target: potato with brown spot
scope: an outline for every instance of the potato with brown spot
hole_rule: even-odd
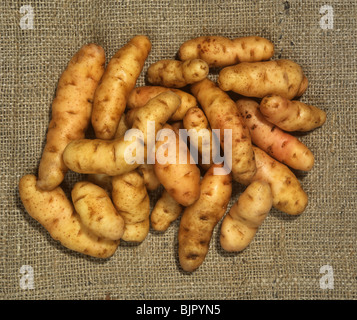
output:
[[[223,68],[220,72],[217,81],[220,88],[225,91],[231,91],[247,97],[251,97],[262,98],[268,95],[276,94],[284,97],[290,99],[301,96],[305,91],[307,87],[307,79],[300,65],[290,60],[283,59],[281,60],[254,62],[244,62],[236,65]]]
[[[258,147],[253,147],[257,166],[257,171],[255,175],[251,180],[251,182],[256,181],[264,181],[269,183],[272,191],[273,201],[273,207],[281,211],[290,215],[299,215],[304,211],[308,203],[308,198],[299,181],[291,170],[285,165],[274,159]]]
[[[198,268],[204,261],[209,249],[210,243],[214,228],[224,215],[232,193],[232,178],[231,174],[221,175],[214,175],[214,168],[223,166],[215,164],[206,172],[201,182],[200,196],[196,202],[184,209],[180,222],[178,237],[179,249],[179,262],[184,271],[192,272]]]
[[[326,122],[326,113],[322,110],[316,107],[297,100],[290,100],[277,95],[270,95],[263,98],[259,106],[260,111],[268,121],[274,124],[283,130],[291,132],[292,131],[300,131],[304,132],[312,130],[321,126]]]
[[[29,174],[21,178],[19,184],[19,192],[21,200],[26,210],[32,218],[38,221],[49,233],[54,240],[58,241],[65,247],[71,250],[91,256],[99,258],[108,258],[114,254],[119,244],[119,241],[108,240],[100,238],[83,225],[79,216],[75,211],[71,201],[68,200],[62,189],[58,187],[50,191],[43,191],[36,186],[37,177],[33,175]]]
[[[52,103],[52,114],[47,133],[46,142],[39,165],[37,186],[44,190],[52,190],[61,184],[68,170],[62,158],[63,152],[70,141],[83,138],[90,123],[90,118],[92,110],[92,103],[95,91],[104,72],[105,54],[103,48],[94,44],[87,44],[82,47],[73,57],[60,77],[56,91],[56,95]]]
[[[150,224],[149,216],[150,214],[150,201],[145,184],[144,180],[136,170],[125,174],[113,177],[112,182],[112,200],[114,205],[118,212],[125,222],[124,233],[121,239],[130,242],[140,242],[144,241],[149,232]]]
[[[209,68],[208,64],[204,61],[200,59],[195,59],[184,61],[165,59],[166,60],[161,60],[151,65],[150,66],[147,71],[147,76],[148,82],[154,85],[162,86],[170,88],[181,88],[193,83],[197,82],[207,77],[209,72]]]
[[[94,184],[87,181],[80,181],[75,184],[72,190],[71,194],[74,207],[79,216],[82,223],[87,228],[94,234],[101,238],[112,240],[119,240],[122,236],[124,232],[124,221],[115,208],[110,197],[104,189]]]
[[[263,116],[259,110],[259,103],[249,98],[244,98],[237,100],[236,105],[243,118],[245,123],[250,130],[252,142],[277,160],[287,165],[292,168],[299,170],[307,171],[311,170],[314,164],[314,156],[307,146],[294,136],[285,132],[270,122]]]
[[[118,50],[110,60],[100,83],[95,93],[93,105],[93,110],[91,120],[95,134],[98,139],[113,139],[117,130],[120,119],[125,109],[128,96],[135,86],[138,78],[141,73],[145,62],[151,50],[151,43],[148,37],[141,35],[137,35]]]
[[[180,47],[178,53],[180,60],[184,61],[197,58],[201,59],[207,62],[210,67],[224,67],[242,62],[253,62],[267,60],[273,56],[274,52],[274,46],[272,42],[265,38],[254,36],[242,37],[231,39],[221,36],[201,36],[184,42]]]
[[[150,220],[151,218],[151,225],[154,230],[163,232],[166,231],[173,221],[175,221],[181,214],[183,210],[183,206],[178,203],[168,192],[164,189],[160,197],[156,203],[151,213]]]
[[[166,132],[162,131],[155,145],[156,151],[154,168],[157,178],[170,195],[180,204],[184,206],[190,205],[198,199],[200,192],[200,171],[190,153],[190,151],[187,146],[175,131],[169,124],[165,124],[164,129],[168,130],[172,135],[172,140],[166,136]],[[169,153],[172,149],[175,153]]]
[[[232,167],[233,179],[239,182],[245,182],[250,180],[255,173],[256,168],[249,129],[245,125],[241,115],[238,111],[235,103],[226,92],[222,91],[213,81],[206,79],[190,86],[193,94],[197,99],[201,106],[209,122],[211,129],[220,129],[220,142],[226,158],[232,158]],[[227,150],[224,150],[224,129],[231,130],[232,144]]]
[[[272,208],[273,200],[271,189],[269,183],[262,181],[254,181],[249,185],[239,197],[223,220],[221,227],[220,239],[220,243],[223,249],[230,252],[236,252],[244,250],[252,241],[258,230]]]
[[[131,109],[143,107],[148,101],[155,97],[162,92],[171,91],[177,94],[181,99],[181,103],[175,113],[170,117],[169,121],[177,121],[182,120],[188,110],[193,107],[197,107],[197,101],[194,96],[186,92],[179,89],[172,88],[168,88],[161,86],[142,86],[134,89],[130,94],[127,101],[127,107],[129,110]]]

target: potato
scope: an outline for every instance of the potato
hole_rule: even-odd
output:
[[[166,59],[158,61],[150,66],[147,71],[147,78],[149,83],[156,85],[172,88],[181,88],[193,83],[197,82],[207,77],[209,70],[208,64],[204,61],[200,59],[196,59],[188,60],[184,62],[177,60]]]
[[[110,176],[106,174],[88,174],[85,179],[89,182],[93,183],[102,188],[109,194],[111,194],[112,186],[112,176]]]
[[[187,146],[179,137],[173,128],[169,124],[165,124],[164,129],[172,130],[174,141],[171,141],[160,137],[156,143],[156,157],[154,167],[155,174],[160,182],[170,195],[180,204],[187,207],[198,199],[200,192],[200,171],[192,158]],[[166,157],[170,157],[169,151],[169,147],[165,148],[166,145],[171,145],[175,152],[173,161],[169,159],[160,159]],[[161,148],[165,149],[162,156],[158,152]],[[180,154],[181,156],[181,162],[180,159]]]
[[[213,163],[212,145],[213,139],[212,132],[207,118],[201,108],[195,107],[188,110],[183,120],[183,126],[187,131],[196,132],[197,136],[197,141],[194,137],[193,139],[190,138],[190,149],[192,154],[193,147],[197,150],[199,158],[199,164],[204,170],[208,170]]]
[[[99,258],[108,258],[114,254],[119,244],[119,241],[108,240],[100,238],[92,233],[82,223],[79,216],[75,211],[72,204],[67,198],[60,186],[50,191],[44,191],[36,186],[37,179],[35,175],[28,174],[21,178],[19,184],[19,192],[21,200],[26,210],[32,218],[39,222],[49,233],[54,240],[58,241],[65,247],[71,250],[87,255]]]
[[[154,230],[163,232],[167,230],[171,223],[177,219],[181,214],[183,210],[183,206],[182,206],[164,189],[160,197],[156,203],[151,213],[150,220],[151,218],[151,225]]]
[[[264,181],[269,183],[272,191],[273,199],[273,207],[281,211],[290,215],[299,215],[304,211],[308,203],[308,198],[299,181],[291,170],[285,165],[274,159],[258,147],[253,147],[257,166],[257,172],[250,182],[257,181]]]
[[[127,107],[129,110],[131,109],[143,107],[148,101],[156,96],[162,92],[171,91],[177,94],[181,99],[181,103],[175,113],[170,117],[169,121],[178,121],[182,120],[188,109],[192,108],[197,106],[197,101],[195,97],[188,93],[179,89],[162,87],[163,86],[141,86],[143,87],[138,87],[133,90],[129,96],[127,102]]]
[[[236,65],[223,68],[220,72],[217,81],[220,88],[225,91],[231,91],[247,97],[253,97],[262,98],[268,95],[275,94],[280,95],[288,99],[301,96],[307,88],[307,79],[303,72],[302,68],[296,63],[290,60],[284,59],[280,60],[256,62],[244,62]]]
[[[214,175],[214,168],[222,166],[215,164],[206,172],[201,182],[200,196],[196,202],[184,209],[180,222],[178,235],[179,251],[179,262],[184,271],[192,272],[198,268],[203,262],[208,252],[211,238],[215,227],[225,213],[232,193],[232,178],[231,174],[221,175]]]
[[[149,215],[150,217],[150,200],[145,185],[144,180],[136,170],[131,172],[113,177],[112,182],[113,186],[112,195],[112,200],[115,207],[124,220],[125,224],[124,233],[121,239],[130,242],[140,242],[144,241],[149,232],[150,224]]]
[[[304,132],[312,130],[323,125],[326,120],[326,113],[322,110],[314,106],[306,104],[300,101],[294,100],[292,101],[277,95],[270,95],[263,98],[260,103],[259,108],[260,111],[268,121],[274,124],[283,130],[291,132],[292,131],[300,131]]]
[[[72,190],[71,194],[74,207],[79,216],[82,223],[87,228],[94,234],[100,238],[112,240],[119,240],[122,236],[124,232],[124,221],[123,219],[116,210],[107,192],[102,188],[94,184],[87,181],[80,181],[75,184]]]
[[[254,181],[249,185],[239,197],[223,220],[221,227],[220,239],[220,243],[223,249],[230,252],[235,252],[244,250],[252,241],[256,233],[272,208],[273,199],[270,186],[267,182],[261,181]]]
[[[148,191],[153,191],[159,188],[161,184],[156,175],[154,169],[154,164],[146,164],[146,163],[140,165],[137,170],[144,180],[144,183]]]
[[[210,67],[224,67],[242,62],[252,62],[270,59],[274,53],[274,46],[272,42],[265,38],[253,36],[236,38],[231,40],[228,38],[221,36],[202,36],[186,41],[180,46],[178,54],[179,55],[179,59],[183,61],[192,59],[199,58],[207,62]]]
[[[176,111],[181,104],[181,100],[179,96],[171,91],[167,91],[162,93],[161,93],[150,100],[143,107],[129,110],[126,116],[126,120],[127,126],[140,130],[143,134],[144,140],[144,144],[147,145],[148,139],[148,135],[149,121],[153,121],[155,125],[155,129],[153,134],[156,139],[156,134]],[[153,145],[156,141],[152,141]]]
[[[117,130],[120,119],[125,109],[128,96],[135,86],[138,78],[143,68],[145,62],[151,50],[151,43],[148,37],[141,35],[137,35],[117,51],[110,60],[100,83],[95,93],[93,105],[93,110],[91,120],[95,134],[98,139],[113,139]]]
[[[283,131],[273,124],[266,120],[259,110],[259,104],[254,100],[247,98],[242,98],[236,102],[238,109],[241,113],[245,123],[248,126],[253,143],[269,154],[270,156],[294,169],[306,171],[311,170],[314,164],[314,156],[307,146],[295,137]]]
[[[126,154],[127,150],[131,150],[132,145],[135,144],[136,138],[132,141],[125,141],[123,136],[123,138],[113,140],[91,139],[81,139],[73,141],[65,148],[63,155],[64,162],[68,168],[75,172],[85,174],[105,174],[111,176],[120,175],[134,170],[142,163],[136,162],[131,162],[127,161]],[[138,146],[141,145],[146,155],[145,147],[140,140],[137,140]]]
[[[234,181],[245,183],[250,180],[255,173],[256,169],[250,134],[248,129],[244,123],[242,117],[238,111],[234,101],[211,80],[206,79],[191,85],[191,90],[193,94],[197,99],[201,106],[208,120],[212,130],[215,129],[220,129],[220,142],[226,158],[227,159],[231,158],[232,162],[231,166]],[[224,145],[224,129],[231,130],[232,138],[232,144],[225,150]]]
[[[126,115],[127,114],[123,113],[120,119],[118,127],[115,134],[114,139],[118,139],[124,137],[125,134],[127,130],[131,129],[130,128],[127,124],[126,119]]]
[[[92,110],[92,103],[95,91],[104,71],[105,55],[103,48],[94,44],[87,44],[80,48],[70,61],[60,78],[58,84],[55,97],[52,104],[52,117],[48,129],[46,142],[39,165],[37,186],[44,190],[52,190],[61,184],[68,170],[62,159],[63,152],[68,143],[73,140],[83,138],[90,123],[90,118]]]

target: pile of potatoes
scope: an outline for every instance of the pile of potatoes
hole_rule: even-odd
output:
[[[307,89],[308,81],[301,67],[291,60],[271,60],[274,54],[274,45],[269,40],[259,37],[243,37],[231,40],[220,36],[199,37],[183,43],[178,50],[177,58],[157,61],[146,69],[147,85],[140,87],[135,86],[151,50],[151,43],[148,37],[138,34],[118,50],[105,67],[105,52],[99,45],[85,44],[72,58],[59,80],[52,106],[52,114],[37,175],[27,174],[20,179],[19,186],[20,197],[27,212],[45,228],[53,238],[69,249],[94,257],[107,258],[113,255],[122,241],[139,243],[145,240],[151,228],[164,233],[172,222],[179,218],[178,242],[179,260],[183,270],[192,272],[202,264],[208,251],[214,228],[221,219],[220,242],[223,250],[235,252],[244,250],[250,243],[272,207],[290,215],[300,215],[307,206],[308,198],[292,170],[310,171],[314,163],[314,155],[292,132],[309,131],[321,126],[326,120],[326,112],[297,100]],[[124,137],[130,128],[143,132],[142,138],[134,141],[144,149],[144,162],[127,161],[126,154],[129,150],[135,155],[132,142]],[[213,159],[213,141],[214,129],[219,129],[218,146],[231,161],[228,171]],[[86,178],[74,184],[69,200],[60,186],[69,170],[82,174]],[[199,131],[204,128],[209,134],[209,144],[202,139],[181,143],[180,129]],[[232,191],[233,180],[245,187],[238,199],[226,214]],[[167,130],[173,132],[173,139],[157,138],[153,145],[148,136],[149,123],[155,123],[154,137]],[[158,161],[158,155],[165,146],[176,150],[176,161],[166,162]],[[162,187],[163,192],[151,211],[149,193]],[[209,74],[212,67],[219,71],[217,82],[210,80]],[[179,161],[180,149],[186,149],[187,162]],[[224,133],[228,129],[231,134],[231,143],[227,148]],[[192,161],[191,148],[197,148],[199,161]],[[90,139],[86,134],[90,127],[96,136]],[[211,150],[209,156],[203,153],[204,148]],[[233,93],[239,98],[233,100]]]

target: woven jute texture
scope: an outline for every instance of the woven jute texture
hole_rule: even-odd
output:
[[[355,1],[195,1],[124,0],[120,1],[8,1],[0,3],[1,64],[0,68],[1,98],[0,121],[1,153],[0,228],[1,232],[0,299],[222,299],[357,299],[356,220],[356,156],[357,44],[357,5]],[[240,253],[225,253],[219,245],[219,223],[215,229],[205,261],[196,271],[190,274],[183,272],[179,265],[177,235],[179,219],[163,234],[152,230],[142,244],[134,245],[123,242],[111,259],[99,260],[70,251],[51,238],[46,230],[28,215],[19,199],[18,182],[23,175],[37,171],[51,114],[51,105],[59,77],[74,53],[85,43],[94,42],[105,48],[107,60],[132,37],[138,34],[146,34],[152,42],[152,50],[136,85],[145,84],[145,72],[151,63],[164,58],[174,58],[181,43],[191,38],[203,35],[221,35],[229,37],[256,35],[268,38],[275,44],[275,58],[289,58],[300,64],[309,80],[309,88],[301,99],[326,111],[327,120],[324,126],[299,137],[315,154],[315,166],[309,173],[296,173],[309,197],[309,205],[301,216],[293,217],[273,209],[246,250]],[[82,177],[69,171],[63,184],[66,193]],[[20,8],[29,4],[33,11],[33,29],[23,29],[32,22],[24,17],[29,11]],[[230,207],[244,189],[235,182]],[[22,280],[33,275],[33,287]],[[157,200],[159,192],[150,195],[152,204]],[[329,5],[331,16],[327,17],[323,5]],[[328,29],[322,27],[320,21],[331,22]]]

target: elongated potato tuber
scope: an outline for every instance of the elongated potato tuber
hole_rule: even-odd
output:
[[[221,36],[204,36],[192,39],[185,42],[181,45],[178,52],[180,60],[184,61],[191,59],[199,58],[207,62],[210,67],[224,67],[242,62],[252,62],[266,60],[270,59],[274,53],[274,46],[272,42],[265,38],[253,36],[236,38],[231,40],[228,38]]]
[[[183,208],[165,189],[156,203],[151,213],[150,220],[151,218],[151,225],[154,230],[159,231],[166,231],[172,222],[174,221],[181,215]]]
[[[112,200],[117,210],[124,220],[125,224],[124,233],[121,239],[130,242],[140,242],[144,241],[149,232],[150,224],[149,216],[150,214],[150,201],[144,181],[140,175],[136,170],[125,174],[113,177],[112,181],[113,185]]]
[[[217,87],[215,83],[208,79],[206,79],[191,85],[191,90],[193,94],[197,99],[201,106],[210,124],[212,130],[215,129],[220,129],[220,140],[221,146],[227,158],[231,157],[232,161],[232,171],[234,180],[245,183],[250,180],[255,173],[256,169],[250,134],[248,129],[244,123],[241,115],[238,111],[234,101],[223,91]],[[226,150],[224,150],[224,129],[231,130],[232,138],[232,145]]]
[[[116,210],[106,190],[94,184],[87,181],[80,181],[75,184],[71,192],[73,204],[76,211],[79,214],[81,222],[94,234],[100,238],[112,240],[119,240],[122,236],[124,232],[124,221],[123,219]]]
[[[231,208],[227,215],[224,218],[221,226],[220,243],[224,250],[232,252],[242,251],[250,244],[259,228],[267,216],[272,207],[273,199],[271,189],[267,182],[259,181],[254,181],[248,186]]]
[[[114,254],[119,244],[119,241],[108,240],[99,238],[87,229],[81,221],[79,216],[75,211],[72,204],[67,198],[62,189],[58,187],[50,191],[43,191],[36,186],[36,176],[29,174],[21,178],[19,184],[19,191],[20,197],[25,208],[29,215],[40,223],[49,233],[53,239],[58,241],[65,247],[71,250],[91,256],[99,258],[108,258]]]
[[[52,118],[49,124],[46,142],[40,162],[38,174],[37,186],[44,190],[52,190],[61,184],[68,170],[62,159],[62,155],[65,148],[70,141],[83,138],[90,123],[90,118],[92,110],[92,103],[95,91],[104,71],[105,55],[103,48],[94,44],[89,44],[83,46],[72,58],[59,80],[55,97],[52,104]]]
[[[237,100],[236,105],[241,113],[245,123],[248,126],[253,143],[269,154],[270,156],[294,169],[306,171],[311,170],[314,164],[314,156],[307,146],[295,137],[283,131],[273,124],[266,120],[259,110],[259,104],[254,100],[247,98]]]
[[[197,101],[195,97],[188,93],[179,89],[162,87],[163,86],[142,86],[134,89],[129,96],[127,102],[127,107],[129,110],[131,109],[143,107],[149,100],[155,97],[162,92],[171,91],[177,94],[181,99],[181,103],[175,113],[170,117],[169,121],[177,121],[182,120],[188,110],[193,107],[197,107]]]
[[[156,157],[154,167],[155,173],[159,181],[171,196],[180,204],[187,207],[198,199],[200,192],[200,171],[192,158],[189,150],[187,146],[180,138],[175,131],[170,125],[166,124],[163,129],[169,129],[173,136],[173,140],[167,139],[167,141],[163,138],[160,137],[156,143]],[[170,146],[175,153],[173,155],[169,153]],[[162,154],[159,152],[161,148],[163,149]],[[171,155],[174,159],[169,159]]]
[[[231,174],[223,175],[213,175],[213,168],[222,165],[213,165],[205,174],[201,182],[201,186],[199,199],[194,203],[186,208],[183,213],[180,222],[178,237],[179,249],[179,259],[181,267],[186,271],[191,272],[197,269],[203,262],[208,252],[211,238],[215,227],[226,211],[232,192],[232,178]]]
[[[273,199],[273,207],[281,211],[290,215],[299,215],[304,211],[308,203],[308,198],[299,181],[291,170],[285,165],[274,159],[258,147],[253,147],[257,166],[257,172],[250,182],[257,181],[264,181],[269,183],[272,191]]]
[[[93,105],[93,110],[91,120],[97,139],[113,139],[115,135],[121,116],[125,109],[128,96],[135,86],[137,80],[141,72],[145,62],[151,50],[151,43],[147,36],[139,35],[133,38],[116,52],[110,60],[100,83],[95,93]]]
[[[288,131],[309,131],[321,126],[326,122],[326,113],[322,110],[314,106],[306,104],[297,100],[292,101],[277,95],[271,95],[263,98],[259,106],[260,111],[268,121],[274,124],[283,130]]]
[[[180,88],[184,87],[189,84],[197,82],[207,77],[209,70],[208,64],[204,60],[198,59],[188,60],[184,62],[177,60],[171,60],[167,59],[165,60],[161,60],[151,65],[147,70],[148,82],[152,84],[172,88]]]
[[[244,96],[262,98],[268,95],[275,94],[282,96],[288,99],[292,99],[295,97],[301,96],[307,88],[307,79],[304,75],[301,67],[293,61],[284,59],[286,60],[281,60],[257,62],[245,62],[232,66],[223,68],[220,72],[217,81],[220,88],[225,91],[232,91]]]

